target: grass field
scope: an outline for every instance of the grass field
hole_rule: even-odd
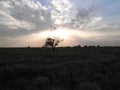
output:
[[[0,51],[0,90],[120,90],[120,47],[75,47],[73,48],[68,47],[64,48],[56,48],[55,52],[54,52],[49,48],[1,48]]]

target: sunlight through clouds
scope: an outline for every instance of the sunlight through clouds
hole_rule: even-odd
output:
[[[57,25],[57,26],[71,28],[78,28],[82,27],[83,24],[87,25],[91,23],[96,22],[102,19],[97,19],[100,17],[95,16],[92,9],[88,7],[87,9],[83,8],[84,9],[79,9],[69,0],[61,1],[63,0],[52,0],[50,5],[48,6],[43,5],[37,0],[36,1],[32,0],[19,0],[21,1],[15,0],[6,0],[6,2],[4,1],[0,1],[1,5],[0,14],[2,17],[0,17],[1,23],[5,25],[9,28],[15,29],[24,28],[24,30],[33,30],[35,31],[49,29],[51,25],[52,26]]]
[[[62,44],[62,45],[66,45],[71,42],[77,42],[73,44],[79,44],[79,42],[83,40],[87,43],[87,42],[92,39],[94,41],[95,37],[98,38],[98,42],[105,39],[107,42],[108,36],[112,40],[118,40],[117,38],[115,39],[116,34],[118,37],[120,25],[119,27],[119,22],[118,18],[120,17],[120,13],[116,12],[120,10],[118,10],[119,5],[120,5],[118,1],[115,2],[106,0],[106,1],[100,0],[102,1],[98,0],[94,1],[95,0],[90,0],[89,2],[86,0],[35,0],[0,0],[0,37],[2,41],[1,43],[0,41],[0,46],[3,45],[3,42],[10,42],[12,47],[12,43],[14,44],[17,39],[22,41],[27,40],[28,36],[29,36],[31,44],[32,46],[34,41],[32,40],[39,41],[43,40],[42,41],[46,38],[52,35],[51,34],[51,33],[55,33],[51,36],[57,36],[61,38],[64,38],[65,40]],[[52,30],[50,33],[51,27],[55,27],[56,29],[57,30]],[[17,44],[17,43],[14,45],[26,45],[24,44]],[[108,8],[109,4],[111,7],[111,9]],[[114,30],[114,35],[110,35],[112,34]],[[113,39],[110,37],[114,37],[115,38]],[[35,45],[41,45],[39,44],[41,43],[37,44]],[[15,38],[16,40],[12,40]],[[94,38],[92,38],[93,35]],[[11,45],[10,44],[6,44],[9,45]],[[90,40],[90,36],[91,36]]]

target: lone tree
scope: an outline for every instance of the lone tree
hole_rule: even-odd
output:
[[[63,41],[63,39],[55,38],[47,38],[44,46],[47,47],[51,47],[53,51],[55,51],[55,47],[58,46],[59,43]]]

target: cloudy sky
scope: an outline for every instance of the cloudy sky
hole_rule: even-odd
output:
[[[77,45],[79,44],[83,46],[86,45],[92,45],[113,46],[120,46],[120,10],[119,8],[120,4],[120,0],[0,0],[0,47],[25,47],[29,46],[38,47],[43,45],[47,37],[59,37],[60,39],[64,39],[64,41],[60,43],[60,46],[70,46]]]

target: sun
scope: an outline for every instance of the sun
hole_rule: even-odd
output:
[[[33,41],[34,41],[33,44],[34,42],[34,46],[35,46],[35,42],[37,43],[36,45],[40,45],[43,46],[46,40],[49,38],[62,40],[62,42],[58,45],[61,46],[71,46],[81,44],[82,46],[82,44],[84,45],[86,39],[87,41],[89,37],[89,39],[94,39],[95,36],[96,38],[96,34],[98,37],[99,33],[95,32],[88,31],[88,30],[86,31],[73,29],[71,28],[72,29],[68,28],[58,28],[54,30],[51,30],[49,29],[41,31],[32,35],[32,37],[30,34],[29,38],[28,36],[26,42],[28,39],[28,37],[30,41],[28,42]]]
[[[71,33],[68,29],[64,28],[59,28],[55,30],[52,30],[50,33],[51,37],[57,37],[61,39],[68,39],[70,37]]]
[[[73,34],[73,30],[71,30],[67,28],[59,28],[52,30],[48,29],[50,30],[45,30],[38,33],[35,37],[38,39],[39,39],[39,42],[40,40],[42,45],[45,43],[46,39],[50,38],[55,39],[62,41],[59,45],[60,46],[64,46],[68,44],[70,41],[71,43],[71,39]]]

